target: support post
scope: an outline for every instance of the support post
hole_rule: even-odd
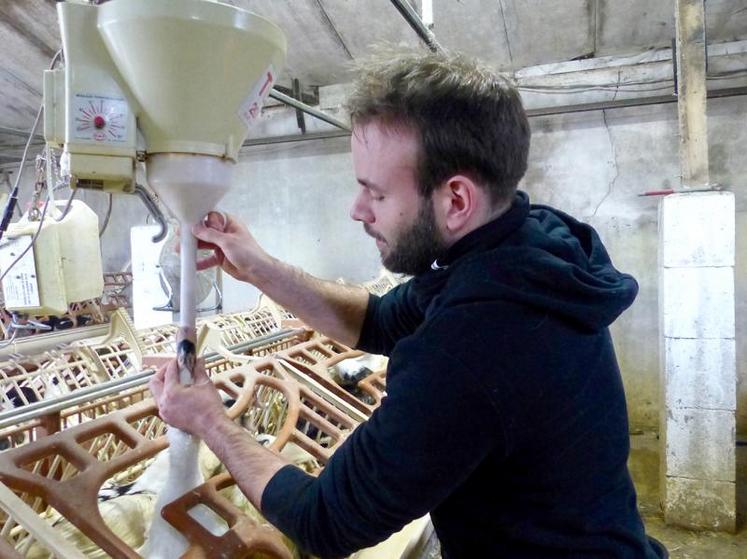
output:
[[[736,387],[734,269],[735,261],[735,204],[733,192],[710,191],[706,107],[704,2],[700,0],[676,0],[676,10],[680,143],[682,182],[680,192],[663,198],[659,212],[660,261],[659,288],[661,328],[662,390],[660,427],[662,444],[660,483],[666,523],[697,529],[736,531]]]

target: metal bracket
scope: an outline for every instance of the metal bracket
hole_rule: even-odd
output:
[[[304,112],[299,108],[296,108],[296,116],[298,128],[301,130],[301,134],[306,134],[306,125],[304,116]],[[292,83],[292,94],[296,99],[301,100],[302,99],[300,82],[297,78],[293,78]]]
[[[152,242],[157,243],[165,239],[168,232],[168,227],[167,220],[155,201],[150,195],[148,191],[141,184],[136,184],[134,190],[133,194],[137,195],[141,200],[155,220],[160,225],[161,229],[159,233],[152,237]]]

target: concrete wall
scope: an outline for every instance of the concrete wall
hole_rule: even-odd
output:
[[[564,115],[532,119],[533,139],[530,168],[523,185],[534,201],[555,206],[593,224],[598,230],[619,269],[633,274],[639,280],[640,292],[635,304],[613,325],[612,330],[627,392],[632,429],[649,429],[658,427],[659,397],[659,354],[657,250],[657,221],[658,197],[638,197],[641,192],[677,187],[679,183],[678,126],[675,104]],[[746,322],[744,313],[747,278],[745,257],[747,158],[743,158],[743,145],[747,138],[747,98],[716,99],[709,102],[709,134],[712,181],[734,191],[737,196],[737,269],[736,273],[737,359],[741,381],[738,396],[738,430],[747,431],[747,369],[744,364]]]
[[[351,161],[348,137],[252,148],[243,154],[234,178],[234,187],[220,206],[247,223],[258,241],[269,253],[322,278],[331,279],[343,278],[352,282],[360,282],[375,278],[380,268],[377,249],[360,225],[350,219],[348,213],[357,189]],[[226,278],[225,303],[226,311],[252,306],[257,291]]]

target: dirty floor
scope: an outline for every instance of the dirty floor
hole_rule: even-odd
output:
[[[671,559],[747,559],[747,528],[745,521],[747,514],[747,447],[738,445],[737,452],[738,534],[729,534],[703,531],[699,532],[665,525],[659,502],[658,478],[659,474],[659,442],[655,433],[640,433],[631,436],[631,457],[629,463],[631,471],[638,493],[639,505],[648,533],[665,544],[669,551]]]

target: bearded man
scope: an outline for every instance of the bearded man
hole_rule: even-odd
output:
[[[517,186],[526,171],[530,137],[529,125],[517,91],[507,81],[463,57],[407,53],[368,61],[359,74],[349,104],[353,129],[351,147],[358,192],[350,213],[375,241],[385,267],[414,277],[380,298],[359,289],[317,279],[268,255],[236,219],[220,220],[213,214],[192,232],[213,254],[201,267],[218,265],[237,279],[250,282],[316,330],[360,350],[388,355],[387,396],[369,420],[352,433],[316,479],[260,446],[227,417],[214,388],[208,383],[180,387],[174,363],[160,370],[151,384],[164,420],[203,439],[225,464],[243,491],[267,518],[307,551],[321,557],[340,557],[381,541],[414,519],[430,512],[445,558],[664,558],[666,550],[645,535],[627,465],[629,442],[625,397],[608,327],[634,300],[638,288],[633,277],[616,271],[594,229],[550,207],[532,205]]]

